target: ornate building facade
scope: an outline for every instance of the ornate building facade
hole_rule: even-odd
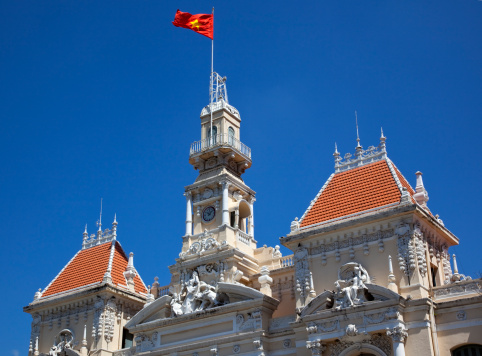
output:
[[[342,156],[335,148],[335,169],[300,219],[296,218],[291,224],[289,233],[280,239],[280,243],[292,251],[291,255],[283,257],[279,247],[259,247],[254,232],[254,205],[257,194],[243,181],[243,174],[252,164],[250,148],[240,142],[241,120],[239,112],[228,102],[225,80],[215,73],[213,90],[214,102],[201,111],[201,140],[191,145],[189,161],[199,173],[194,183],[185,187],[186,222],[181,251],[169,269],[172,277],[169,285],[161,287],[157,280],[147,289],[134,267],[132,253],[128,258],[117,239],[117,223],[115,219],[111,229],[90,236],[85,232],[81,249],[45,289],[37,292],[32,303],[23,309],[33,317],[29,355],[100,355],[119,356],[142,355],[213,356],[236,355],[328,355],[333,356],[482,355],[482,305],[481,282],[458,273],[455,255],[450,256],[449,248],[460,242],[428,208],[428,194],[424,186],[421,173],[417,171],[415,190],[388,157],[383,131],[377,147],[371,146],[364,150],[358,139],[355,153]]]

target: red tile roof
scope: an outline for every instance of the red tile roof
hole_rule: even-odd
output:
[[[96,283],[101,283],[108,266],[113,243],[105,243],[78,252],[43,292],[42,297],[50,296],[59,293]],[[126,279],[123,274],[127,267],[128,259],[121,246],[117,241],[114,245],[115,248],[112,265],[111,275],[113,284],[127,287]],[[139,293],[146,293],[147,289],[138,274],[134,279],[135,285],[135,291]]]
[[[324,189],[310,208],[309,207],[301,222],[301,228],[354,214],[382,207],[394,203],[400,203],[401,193],[394,176],[391,171],[387,160],[383,160],[369,164],[346,171],[334,174]],[[407,188],[411,196],[415,193],[408,183],[395,166],[390,162],[401,185]]]

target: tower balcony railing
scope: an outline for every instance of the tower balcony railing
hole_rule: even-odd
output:
[[[234,137],[230,135],[221,133],[196,142],[192,143],[190,149],[190,155],[193,155],[215,147],[228,146],[233,148],[240,153],[246,157],[251,158],[251,149],[240,141]]]

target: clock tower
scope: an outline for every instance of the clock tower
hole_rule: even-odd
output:
[[[186,223],[181,252],[176,264],[170,267],[174,280],[181,278],[183,273],[191,274],[194,269],[198,272],[200,263],[216,270],[216,280],[206,282],[212,284],[218,281],[249,283],[247,276],[257,273],[259,268],[255,258],[256,242],[254,235],[253,207],[255,200],[255,192],[244,183],[242,176],[246,169],[251,167],[251,150],[240,140],[240,129],[241,119],[238,110],[229,104],[226,86],[226,78],[213,73],[211,88],[211,104],[203,108],[200,116],[201,122],[201,139],[191,144],[189,162],[200,173],[194,183],[185,187],[186,209]]]

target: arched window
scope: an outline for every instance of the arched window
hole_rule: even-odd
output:
[[[468,344],[470,345],[465,345],[457,348],[452,351],[452,356],[482,356],[482,345],[472,344]]]
[[[214,124],[212,128],[213,132],[212,141],[211,138],[211,130],[209,126],[208,127],[208,133],[207,137],[208,139],[209,145],[214,145],[216,143],[217,139],[217,128]]]
[[[228,129],[228,143],[231,145],[235,144],[234,143],[235,133],[234,128],[230,126]]]

